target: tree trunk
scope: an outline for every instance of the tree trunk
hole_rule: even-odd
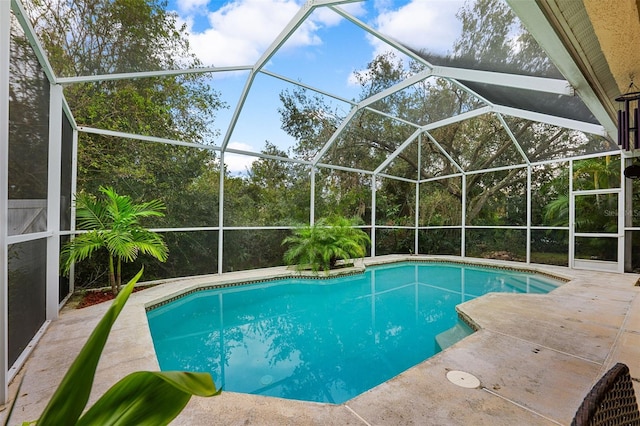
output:
[[[121,288],[121,260],[118,256],[117,265],[117,271],[116,280],[117,292],[118,294]]]
[[[115,275],[114,267],[113,256],[109,256],[109,282],[111,286],[112,292],[114,295],[117,294],[117,290],[116,286]]]
[[[329,264],[329,268],[331,269],[335,269],[338,259],[337,257],[332,257],[330,260]]]

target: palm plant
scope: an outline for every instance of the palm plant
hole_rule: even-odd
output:
[[[370,241],[369,236],[360,229],[353,227],[354,221],[339,216],[335,216],[327,219],[321,219],[313,225],[309,225],[296,229],[292,235],[284,239],[282,244],[290,244],[289,248],[284,255],[284,262],[290,265],[296,265],[296,269],[300,270],[308,268],[315,272],[322,270],[327,271],[335,267],[338,260],[364,257],[366,253],[366,248]]]
[[[167,259],[168,249],[161,236],[144,228],[139,222],[141,218],[153,216],[163,216],[164,205],[159,199],[139,204],[134,204],[130,197],[117,194],[112,187],[99,187],[100,192],[105,196],[101,199],[82,193],[76,196],[76,216],[79,229],[89,231],[78,235],[64,246],[62,253],[63,263],[63,271],[66,275],[70,269],[71,265],[92,256],[96,251],[103,248],[107,249],[109,260],[109,280],[113,293],[117,294],[120,290],[121,284],[121,265],[123,261],[128,262],[134,261],[140,253],[148,254],[163,262]]]

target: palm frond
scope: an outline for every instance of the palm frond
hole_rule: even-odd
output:
[[[61,253],[63,274],[67,274],[69,271],[72,264],[83,260],[92,256],[94,252],[105,246],[104,235],[98,231],[90,231],[90,232],[78,235],[64,247]]]
[[[369,236],[363,231],[352,226],[353,221],[342,217],[322,218],[311,226],[305,226],[295,229],[293,234],[284,239],[282,243],[290,246],[284,254],[284,262],[290,265],[296,265],[297,269],[311,268],[315,273],[321,269],[327,271],[339,259],[349,259],[357,257],[363,257],[366,253],[366,246],[371,243]]]
[[[155,233],[140,229],[139,229],[132,233],[132,243],[136,245],[141,253],[150,255],[163,262],[168,258],[168,248],[161,236]]]
[[[87,194],[81,193],[76,196],[76,217],[78,228],[88,230],[105,229],[106,223],[106,211],[104,204]]]
[[[132,206],[134,216],[139,217],[146,217],[150,216],[163,217],[164,213],[161,211],[166,209],[163,203],[159,200],[153,200],[148,202],[143,203]]]

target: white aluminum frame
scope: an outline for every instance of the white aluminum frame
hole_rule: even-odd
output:
[[[5,403],[8,398],[8,296],[8,228],[8,172],[9,134],[9,72],[10,50],[11,6],[9,1],[0,1],[0,403]]]
[[[572,268],[605,271],[623,273],[625,264],[625,231],[624,222],[625,218],[624,209],[625,204],[624,189],[621,181],[621,187],[616,188],[593,190],[570,190],[570,213],[574,214],[571,220],[571,231],[570,246],[573,247],[570,265]],[[576,197],[594,195],[608,195],[613,194],[617,195],[618,220],[616,233],[581,233],[576,231],[576,214],[575,201]],[[577,238],[599,238],[616,239],[617,243],[616,261],[603,261],[579,259],[575,257],[575,244]],[[621,161],[621,166],[624,167],[624,161]]]
[[[61,167],[63,111],[63,86],[52,84],[50,88],[49,131],[48,174],[47,215],[47,230],[52,233],[47,239],[46,296],[46,319],[51,320],[58,317],[59,278],[60,272],[60,217]]]
[[[345,11],[338,6],[359,0],[310,0],[306,3],[254,64],[231,67],[215,67],[59,78],[55,76],[31,25],[19,0],[0,0],[0,223],[0,316],[0,401],[6,401],[8,382],[26,356],[26,351],[9,370],[7,347],[7,295],[8,269],[7,248],[11,244],[42,239],[47,240],[47,321],[56,317],[61,306],[58,302],[58,268],[60,235],[75,235],[75,208],[72,207],[71,231],[61,231],[59,227],[60,197],[60,164],[62,113],[67,112],[73,128],[72,194],[76,189],[78,131],[153,143],[162,143],[218,152],[222,171],[226,152],[300,164],[309,166],[311,187],[309,224],[316,221],[315,201],[316,175],[319,168],[346,171],[370,176],[371,194],[371,225],[362,227],[371,229],[371,256],[376,257],[376,230],[381,229],[414,229],[414,252],[419,253],[419,231],[433,229],[461,229],[460,251],[462,258],[466,256],[466,229],[522,229],[527,231],[527,264],[531,259],[531,231],[539,229],[569,229],[569,258],[572,265],[575,254],[573,243],[577,235],[574,230],[575,212],[573,181],[570,172],[570,224],[569,228],[533,226],[531,214],[532,166],[568,161],[571,171],[575,160],[613,154],[620,155],[620,151],[592,154],[568,159],[555,159],[532,163],[504,119],[504,114],[594,134],[616,138],[615,124],[557,38],[550,30],[547,34],[533,33],[542,43],[566,56],[558,67],[574,84],[585,103],[603,125],[598,125],[494,104],[463,85],[462,80],[571,96],[575,92],[569,80],[553,79],[435,66],[396,41],[389,38]],[[77,127],[64,98],[62,85],[115,80],[194,74],[237,72],[248,71],[246,82],[220,145],[216,146],[88,127]],[[320,7],[327,7],[371,35],[427,67],[424,71],[357,103],[336,95],[263,69],[268,62],[313,12]],[[51,84],[47,224],[47,231],[24,235],[8,236],[7,226],[8,190],[8,164],[9,54],[11,9],[15,14],[32,45]],[[333,134],[311,160],[293,159],[229,148],[229,141],[258,73],[276,78],[350,105],[351,109]],[[466,215],[467,199],[462,197],[461,225],[457,226],[419,226],[420,184],[453,177],[461,177],[462,193],[466,194],[468,175],[527,167],[527,217],[525,226],[484,227],[468,225]],[[430,132],[441,127],[479,116],[484,114],[495,114],[522,158],[523,163],[480,170],[466,170],[454,160]],[[360,110],[366,110],[416,128],[409,138],[399,143],[397,149],[372,171],[323,163],[322,158]],[[421,126],[374,109],[375,102],[431,77],[443,78],[481,101],[484,105],[474,110]],[[381,178],[403,181],[415,184],[415,216],[413,226],[385,226],[376,224],[376,202],[378,187]],[[457,173],[443,177],[423,178],[420,167],[415,180],[382,173],[404,150],[417,140],[418,146],[418,165],[423,161],[421,147],[425,136],[455,168]],[[237,227],[224,225],[225,176],[220,172],[219,189],[218,226],[156,229],[160,232],[193,231],[218,231],[218,274],[223,273],[224,232],[228,230],[292,229],[292,226]],[[540,9],[531,3],[508,0],[512,8],[526,18],[524,23],[545,21]],[[619,214],[619,273],[623,270],[625,232],[640,230],[625,224],[624,214]],[[626,183],[622,183],[619,193],[619,212],[625,211],[624,196]],[[44,332],[46,323],[34,339]]]

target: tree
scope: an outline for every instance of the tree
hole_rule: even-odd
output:
[[[407,146],[385,170],[386,174],[415,179],[436,178],[465,171],[472,172],[551,159],[583,153],[591,147],[598,149],[612,147],[607,140],[579,132],[514,117],[502,117],[511,131],[506,130],[497,114],[485,114],[431,130],[420,140]],[[377,101],[364,111],[358,111],[326,152],[323,163],[372,170],[399,147],[415,129],[388,117],[394,116],[419,125],[425,125],[472,110],[485,104],[480,98],[445,79],[431,77]],[[432,64],[549,77],[561,77],[558,71],[505,3],[495,0],[480,0],[465,4],[458,14],[462,27],[462,33],[450,54],[444,57],[421,51],[417,53]],[[465,196],[467,225],[523,225],[526,221],[526,175],[522,167],[485,173],[467,173],[465,194],[458,178],[432,181],[459,203]],[[280,112],[284,130],[300,141],[294,152],[306,158],[313,156],[339,127],[346,114],[326,114],[332,107],[321,98],[301,89],[280,94],[283,104]],[[413,62],[406,66],[393,54],[387,53],[377,57],[355,76],[362,87],[360,101],[426,69],[423,63]],[[408,189],[386,178],[378,191],[380,201],[387,202],[392,218],[412,218],[412,202],[404,203]],[[451,218],[441,218],[442,222],[455,222],[460,209],[450,209]],[[358,187],[341,176],[340,190]],[[557,107],[558,97],[546,98],[549,105]],[[426,193],[421,202],[426,208],[430,203]],[[470,87],[482,89],[481,84]]]
[[[575,210],[580,213],[576,215],[576,231],[581,232],[617,232],[617,214],[605,214],[605,212],[617,212],[617,194],[598,194],[594,195],[582,195],[575,198]],[[609,156],[597,158],[589,158],[573,162],[573,184],[575,190],[593,190],[615,188],[620,186],[620,159]],[[544,208],[545,219],[551,226],[569,226],[569,196],[567,187],[567,192],[550,201]],[[556,178],[560,183],[569,186],[566,177],[562,175]]]
[[[56,75],[64,77],[87,76],[159,70],[197,68],[203,65],[190,50],[186,26],[179,23],[176,13],[168,11],[166,0],[32,0],[25,3],[30,20],[41,40]],[[160,199],[166,207],[166,215],[146,217],[146,225],[155,227],[216,226],[218,219],[218,179],[220,167],[213,150],[147,142],[80,132],[78,139],[78,192],[97,193],[102,185],[130,195],[133,201]],[[64,86],[64,94],[77,123],[81,126],[152,136],[208,145],[213,143],[219,132],[214,126],[217,110],[228,107],[212,86],[208,74],[185,74],[181,75],[68,84]],[[177,245],[175,252],[184,252],[184,256],[177,256],[168,264],[150,264],[146,274],[150,279],[195,273],[199,270],[210,271],[212,261],[193,251],[205,244],[210,251],[211,232],[171,235],[172,248]],[[77,285],[87,285],[106,272],[100,266],[88,260],[78,265],[75,276]],[[174,264],[187,258],[191,264],[184,271],[183,264]],[[134,273],[140,266],[131,264],[129,272]],[[192,236],[198,240],[193,245]]]
[[[244,224],[277,225],[291,225],[308,221],[310,213],[310,170],[309,166],[271,158],[260,158],[253,162],[246,179],[247,189],[246,194],[252,201],[242,208],[244,215],[248,215]],[[288,154],[267,141],[261,153],[275,157],[289,158]]]
[[[98,249],[106,249],[108,256],[109,280],[113,293],[117,294],[120,290],[121,282],[122,261],[131,262],[137,258],[139,253],[148,254],[163,262],[167,259],[168,253],[167,247],[160,236],[143,228],[139,222],[141,218],[163,215],[164,205],[158,200],[134,205],[130,197],[119,195],[111,188],[100,187],[100,191],[106,198],[98,199],[84,193],[79,194],[76,199],[76,213],[79,227],[89,231],[78,235],[63,248],[62,255],[64,262],[63,270],[67,274],[71,265],[92,256]]]
[[[32,24],[40,36],[56,75],[67,77],[173,69],[197,68],[203,65],[190,49],[185,25],[179,25],[177,14],[166,10],[168,4],[163,0],[62,0],[35,0],[26,4]],[[64,93],[78,125],[144,135],[148,135],[210,145],[220,132],[213,127],[217,110],[227,106],[213,88],[206,73],[105,81],[65,85]],[[158,226],[185,226],[184,215],[199,208],[198,194],[189,191],[191,183],[216,161],[212,151],[172,145],[143,142],[80,132],[79,136],[78,157],[78,190],[93,193],[101,186],[111,186],[138,199],[162,199],[165,203],[169,214]]]

